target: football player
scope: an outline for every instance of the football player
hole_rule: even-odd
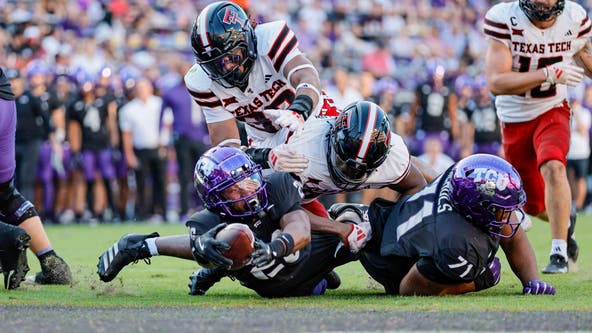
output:
[[[525,190],[529,198],[524,210],[529,214],[549,221],[552,239],[549,264],[543,269],[543,273],[567,273],[569,259],[574,262],[578,255],[578,246],[573,236],[575,224],[575,211],[570,217],[571,195],[565,168],[570,139],[570,108],[567,98],[567,86],[576,86],[582,81],[584,72],[582,67],[572,64],[572,60],[580,58],[588,68],[592,68],[592,59],[577,57],[581,54],[589,54],[592,23],[583,7],[576,2],[560,0],[542,1],[521,0],[496,4],[488,11],[484,19],[484,33],[488,41],[485,64],[488,88],[496,97],[495,102],[497,113],[502,123],[502,133],[504,156],[513,164],[524,179]]]
[[[8,252],[1,252],[0,260],[3,268],[5,287],[9,289],[17,288],[28,270],[25,252],[30,236],[30,247],[39,260],[42,271],[36,274],[33,279],[38,284],[70,284],[72,280],[71,272],[65,261],[56,254],[48,238],[40,218],[33,204],[19,193],[14,184],[15,160],[15,136],[17,117],[16,106],[13,93],[9,82],[3,70],[0,69],[0,152],[3,157],[0,161],[0,220],[10,225],[20,227],[16,229],[2,225],[0,241],[1,249]]]
[[[371,102],[361,101],[348,105],[338,117],[314,115],[309,118],[301,135],[291,138],[286,146],[290,146],[292,151],[303,154],[311,163],[301,172],[291,174],[303,184],[304,202],[311,202],[305,209],[313,215],[328,217],[325,208],[310,201],[322,194],[333,194],[372,188],[382,188],[387,187],[404,195],[412,194],[420,190],[426,183],[424,176],[410,156],[406,146],[401,137],[391,132],[388,117],[381,107]],[[324,219],[311,218],[311,230],[338,235],[343,245],[353,253],[359,251],[371,237],[371,231],[368,221],[364,220],[359,223],[331,223]],[[192,277],[193,289],[204,291],[211,285],[213,278],[211,270],[203,269]],[[271,153],[271,149],[257,149],[263,154]],[[421,164],[420,168],[427,173],[431,171]],[[362,216],[364,212],[355,212]]]
[[[82,68],[76,74],[76,79],[80,88],[80,99],[67,108],[68,124],[68,135],[77,166],[83,171],[86,182],[86,206],[92,215],[91,219],[97,218],[94,208],[95,199],[94,195],[96,181],[99,177],[96,171],[99,171],[105,183],[105,189],[108,208],[115,213],[114,194],[117,194],[116,172],[112,159],[113,152],[118,142],[117,107],[113,98],[105,94],[101,96],[96,95],[98,78],[85,72]],[[101,222],[103,219],[103,211],[97,214]]]
[[[523,294],[555,294],[555,287],[538,279],[536,258],[524,231],[519,226],[525,216],[522,208],[526,200],[522,182],[518,173],[509,163],[494,155],[476,154],[461,160],[419,192],[395,202],[379,199],[374,200],[367,211],[372,228],[373,237],[359,253],[361,263],[371,276],[383,286],[387,294],[414,295],[436,295],[459,294],[481,290],[495,286],[500,281],[501,265],[496,253],[500,245],[512,269],[523,285]]]
[[[166,255],[193,260],[210,268],[218,279],[226,275],[234,276],[245,286],[254,290],[263,297],[279,297],[321,294],[328,288],[336,288],[340,282],[331,269],[355,259],[354,255],[344,248],[338,249],[339,237],[329,234],[311,236],[308,214],[300,206],[303,195],[300,183],[286,173],[274,173],[263,179],[260,166],[256,164],[241,149],[230,147],[214,147],[207,151],[196,163],[194,178],[198,193],[206,208],[190,217],[186,224],[189,228],[189,235],[158,237],[157,233],[146,235],[126,235],[100,256],[98,266],[99,278],[106,282],[113,280],[123,267],[132,262],[156,255]],[[229,270],[233,262],[222,255],[221,251],[230,248],[228,244],[216,239],[216,234],[229,223],[245,223],[251,228],[256,238],[255,249],[248,264],[237,270]]]
[[[191,32],[191,42],[196,61],[185,77],[185,82],[191,96],[202,108],[208,128],[212,145],[241,145],[236,120],[243,122],[251,147],[273,147],[286,142],[289,136],[300,131],[309,115],[320,112],[323,105],[332,102],[322,96],[320,78],[312,64],[299,50],[296,36],[283,20],[252,26],[248,16],[241,7],[229,1],[219,1],[206,6],[197,17]],[[270,162],[276,171],[298,171],[306,161],[302,155],[279,150]],[[285,160],[284,168],[275,165],[277,160]],[[264,162],[259,157],[251,155],[257,163]]]

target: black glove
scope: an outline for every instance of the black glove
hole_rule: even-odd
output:
[[[203,295],[215,284],[228,274],[228,271],[224,270],[218,270],[206,268],[202,268],[194,272],[192,276],[190,276],[190,283],[188,286],[190,290],[188,295]]]
[[[226,250],[231,247],[228,243],[215,239],[216,234],[228,225],[225,223],[221,223],[195,239],[194,248],[194,257],[200,264],[208,266],[211,265],[215,268],[229,269],[233,261],[223,256],[220,250]]]
[[[254,245],[255,249],[251,255],[252,260],[251,264],[258,267],[262,267],[268,264],[273,260],[291,254],[294,248],[294,241],[290,234],[282,233],[276,239],[268,243],[265,242],[257,238]]]

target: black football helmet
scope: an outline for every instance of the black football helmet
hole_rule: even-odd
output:
[[[194,23],[191,35],[192,48],[197,62],[212,80],[227,88],[237,87],[242,88],[246,87],[249,75],[257,55],[255,33],[244,10],[234,3],[226,1],[219,1],[206,6],[200,13]],[[233,63],[234,67],[229,67],[229,63]]]
[[[389,153],[391,133],[388,116],[378,105],[367,101],[361,101],[348,105],[337,118],[334,125],[329,134],[327,157],[328,164],[331,177],[336,185],[345,190],[354,190],[364,183],[371,173],[385,161]]]
[[[539,3],[532,2],[531,0],[519,0],[519,6],[528,18],[533,21],[542,21],[540,22],[548,21],[554,18],[560,14],[563,10],[565,5],[565,0],[558,0],[555,5],[552,6]]]

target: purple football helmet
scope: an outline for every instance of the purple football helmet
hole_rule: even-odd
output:
[[[460,160],[453,168],[451,182],[452,189],[451,200],[456,209],[472,223],[487,230],[490,234],[506,238],[512,237],[520,224],[524,220],[525,214],[522,208],[526,200],[526,195],[523,189],[523,183],[516,169],[510,164],[501,158],[493,155],[485,154],[476,154]],[[502,235],[502,229],[505,224],[511,225],[512,231],[510,235]],[[516,218],[512,218],[512,212],[516,212]]]
[[[266,189],[266,185],[262,178],[261,167],[252,161],[248,155],[238,148],[228,147],[213,147],[204,153],[197,161],[194,172],[194,184],[198,193],[206,208],[224,217],[244,219],[262,216],[269,204]],[[250,188],[249,193],[235,199],[228,199],[223,196],[223,191],[236,184]],[[232,207],[241,201],[245,203],[243,211],[238,211]],[[257,189],[252,191],[254,183]]]

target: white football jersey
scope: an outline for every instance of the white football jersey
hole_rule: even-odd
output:
[[[301,181],[306,199],[311,199],[323,194],[331,194],[345,192],[332,182],[328,168],[327,149],[328,133],[338,117],[332,116],[315,116],[309,117],[301,134],[290,138],[288,144],[293,151],[305,155],[310,160],[307,169],[296,175]],[[388,157],[370,176],[364,184],[360,186],[358,190],[370,188],[380,188],[400,182],[409,172],[410,164],[410,154],[402,138],[398,135],[391,132],[390,149]]]
[[[249,139],[256,146],[274,146],[287,141],[288,131],[275,124],[274,118],[264,112],[265,109],[286,109],[295,96],[295,89],[283,74],[285,65],[298,55],[302,54],[298,47],[296,36],[283,20],[257,25],[254,31],[257,41],[257,58],[254,62],[249,78],[247,87],[244,92],[237,88],[226,88],[211,80],[199,64],[194,64],[185,77],[185,82],[191,96],[201,106],[207,123],[213,123],[235,118],[244,122]],[[319,111],[313,110],[313,114]]]
[[[524,13],[519,7],[518,0],[507,3],[500,3],[492,7],[485,16],[483,29],[485,36],[503,42],[509,49],[513,58],[512,70],[516,72],[524,72],[533,71],[558,62],[571,62],[575,53],[582,49],[585,43],[590,37],[592,24],[583,8],[577,3],[570,1],[565,1],[565,7],[552,26],[546,29],[540,29],[533,25]],[[532,120],[552,108],[561,104],[567,97],[567,86],[563,84],[552,85],[547,82],[521,95],[498,95],[495,100],[499,119],[504,122],[522,122]]]

